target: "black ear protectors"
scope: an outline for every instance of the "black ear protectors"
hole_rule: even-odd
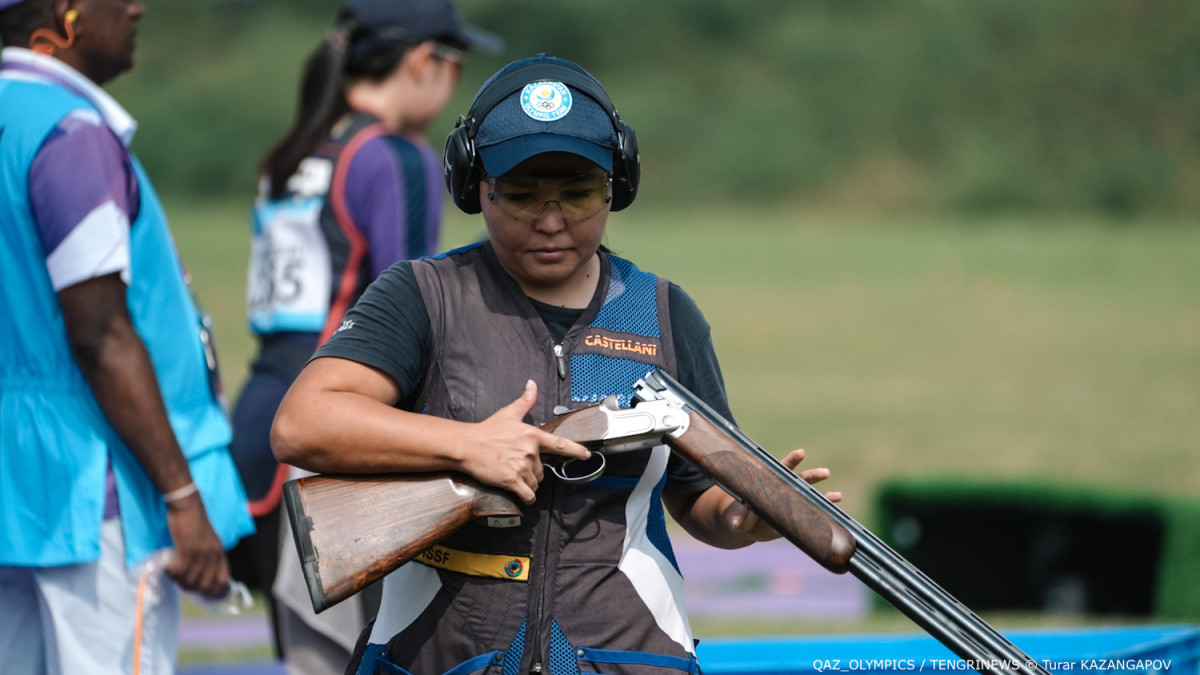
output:
[[[634,130],[620,118],[602,85],[582,68],[563,60],[548,60],[541,56],[524,62],[518,62],[494,76],[476,96],[468,112],[461,116],[447,139],[443,159],[444,178],[455,205],[467,214],[480,213],[479,184],[483,176],[483,167],[475,146],[475,138],[482,121],[495,106],[530,83],[542,80],[558,81],[596,101],[607,114],[615,132],[617,142],[613,158],[611,211],[618,211],[629,205],[636,197],[640,175],[640,162]]]

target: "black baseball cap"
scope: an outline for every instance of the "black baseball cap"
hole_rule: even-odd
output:
[[[399,38],[413,41],[450,38],[473,50],[489,53],[499,53],[504,43],[497,35],[463,22],[450,0],[347,0],[341,12],[354,14],[369,30],[387,33],[389,38]]]

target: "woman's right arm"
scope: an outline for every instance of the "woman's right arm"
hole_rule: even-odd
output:
[[[543,477],[540,453],[547,452],[583,459],[591,455],[583,446],[521,422],[536,401],[537,389],[531,380],[517,399],[479,423],[465,423],[406,411],[394,407],[403,394],[392,378],[381,370],[347,359],[325,356],[311,361],[292,385],[278,409],[271,432],[272,447],[279,461],[319,473],[367,473],[460,471],[490,485],[512,491],[526,503],[532,503],[537,486]]]

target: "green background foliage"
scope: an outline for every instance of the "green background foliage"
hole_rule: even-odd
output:
[[[1200,4],[1186,0],[980,0],[845,1],[741,0],[613,0],[603,3],[461,0],[465,17],[507,38],[506,50],[498,56],[475,55],[454,102],[430,135],[438,147],[481,81],[505,62],[541,51],[579,61],[606,83],[622,114],[637,130],[645,164],[644,196],[648,199],[738,200],[912,212],[947,210],[969,213],[1011,211],[1195,214],[1200,211],[1200,87],[1195,86],[1200,67]],[[338,4],[327,0],[211,0],[150,3],[140,39],[138,67],[112,86],[143,124],[135,147],[164,190],[204,195],[245,193],[252,189],[255,162],[290,121],[302,61],[330,26]]]

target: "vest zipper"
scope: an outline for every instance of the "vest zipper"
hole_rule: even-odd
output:
[[[541,553],[541,558],[543,562],[539,567],[536,584],[537,599],[533,640],[533,661],[530,668],[531,675],[540,675],[543,671],[541,638],[542,632],[542,625],[545,619],[545,589],[548,573],[548,560],[553,519],[549,515],[552,511],[555,498],[557,483],[551,478],[545,537]],[[557,373],[560,381],[566,380],[566,366],[563,345],[557,342],[553,347]]]
[[[566,380],[566,370],[564,352],[563,348],[561,344],[555,344],[553,347],[553,352],[556,358],[557,372],[560,380]]]
[[[533,662],[530,668],[530,673],[536,675],[542,672],[543,666],[541,661],[542,651],[541,639],[545,610],[545,589],[548,573],[548,560],[553,519],[548,515],[546,519],[546,528],[541,555],[542,563],[539,567],[536,586],[537,599],[533,638]],[[552,511],[556,494],[557,482],[551,477],[548,514]]]

